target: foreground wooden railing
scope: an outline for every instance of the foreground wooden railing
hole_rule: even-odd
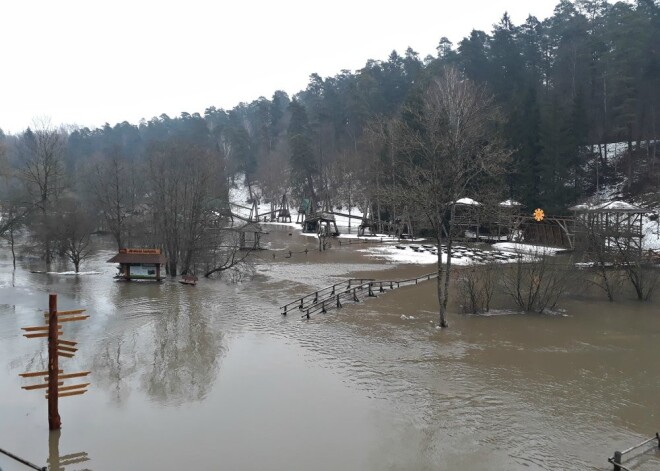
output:
[[[656,440],[657,440],[658,448],[660,448],[660,434],[656,432],[656,435],[640,443],[622,451],[614,451],[614,457],[608,458],[608,462],[612,464],[614,471],[630,471],[629,468],[625,467],[622,463],[624,455],[625,455],[631,452]]]

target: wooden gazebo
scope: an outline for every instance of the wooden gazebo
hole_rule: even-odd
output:
[[[457,200],[451,204],[452,218],[452,225],[458,232],[457,236],[467,239],[477,238],[478,240],[482,208],[482,203],[467,197],[464,197]]]
[[[575,227],[574,232],[579,235],[584,233],[597,235],[607,250],[614,248],[638,251],[642,251],[643,227],[643,215],[649,212],[643,208],[623,201],[611,201],[594,205],[582,204],[569,208],[575,214]]]
[[[160,281],[164,279],[162,267],[166,264],[167,258],[162,254],[160,249],[146,248],[124,248],[119,250],[119,253],[106,262],[119,264],[118,273],[114,278],[127,281],[136,280],[149,280]]]

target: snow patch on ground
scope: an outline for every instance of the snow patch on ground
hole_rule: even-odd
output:
[[[646,217],[644,217],[642,231],[643,235],[642,244],[644,250],[660,250],[660,219],[653,221]]]
[[[73,271],[66,271],[64,272],[46,272],[46,274],[53,275],[77,276],[93,275],[102,274],[102,272],[94,271],[77,272]]]
[[[365,248],[357,251],[365,253],[368,256],[381,258],[393,263],[412,264],[433,264],[437,263],[437,250],[436,246],[426,245],[419,246],[410,244],[412,245],[389,245]],[[490,251],[460,246],[456,246],[452,252],[452,264],[460,266],[464,266],[487,263],[512,263],[519,259],[519,255],[509,252],[498,250]],[[443,247],[442,259],[442,263],[446,263],[447,259],[446,251]]]
[[[366,253],[367,256],[381,258],[394,263],[411,264],[432,264],[437,262],[437,256],[428,252],[417,252],[410,250],[400,250],[393,246],[380,246],[378,247],[372,247],[358,250],[358,252]]]
[[[357,228],[351,233],[343,233],[338,236],[338,238],[345,239],[357,239],[367,241],[382,242],[398,242],[401,240],[399,238],[385,234],[377,234],[365,236],[359,236],[357,233]],[[426,239],[414,239],[417,241],[423,241]]]
[[[561,248],[519,243],[509,242],[502,242],[491,245],[494,249],[522,254],[539,255],[554,255],[566,249]]]

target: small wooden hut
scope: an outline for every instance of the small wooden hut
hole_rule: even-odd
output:
[[[162,254],[160,249],[146,248],[124,248],[119,250],[119,253],[109,260],[108,263],[115,263],[119,264],[118,273],[115,278],[126,281],[137,280],[149,280],[160,281],[164,279],[162,266],[167,262],[166,257]]]
[[[257,250],[261,249],[260,242],[261,235],[265,233],[264,232],[259,224],[251,222],[235,229],[239,232],[239,246],[240,250]]]

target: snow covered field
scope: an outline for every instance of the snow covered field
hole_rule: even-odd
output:
[[[402,244],[398,243],[366,248],[358,251],[368,254],[368,256],[382,258],[392,263],[423,264],[433,264],[437,263],[437,247],[432,245]],[[485,263],[510,263],[514,262],[518,259],[519,255],[509,251],[495,250],[486,250],[458,245],[453,247],[452,252],[452,264],[462,266]],[[447,259],[446,250],[443,245],[442,252],[442,258],[443,264]]]

